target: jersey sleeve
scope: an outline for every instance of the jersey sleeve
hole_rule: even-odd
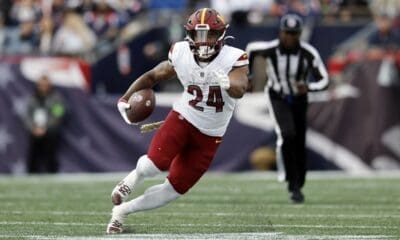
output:
[[[245,66],[249,64],[248,54],[244,52],[243,53],[236,61],[233,65],[233,67],[240,67]]]

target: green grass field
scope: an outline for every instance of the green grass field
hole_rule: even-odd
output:
[[[289,202],[285,184],[277,182],[274,173],[206,174],[202,179],[190,192],[174,202],[162,208],[130,215],[126,223],[126,234],[109,236],[105,234],[105,229],[110,217],[111,206],[110,193],[115,185],[125,174],[90,174],[43,176],[0,176],[0,239],[184,239],[400,239],[400,172],[363,177],[351,177],[343,174],[323,173],[310,173],[304,190],[306,202],[298,206]],[[163,182],[163,177],[149,179],[134,194],[140,194],[150,185]]]

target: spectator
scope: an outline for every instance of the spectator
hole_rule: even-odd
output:
[[[400,32],[398,28],[394,28],[393,25],[393,18],[388,15],[383,13],[376,16],[375,17],[374,21],[376,25],[377,29],[369,38],[368,41],[369,45],[375,47],[394,50],[398,49],[400,45]]]
[[[40,10],[37,5],[32,1],[34,0],[22,0],[18,1],[15,1],[11,9],[10,15],[13,24],[17,25],[22,22],[24,22],[28,19],[34,21],[38,16],[40,12]]]
[[[48,16],[44,16],[41,20],[40,24],[39,41],[39,50],[41,54],[43,54],[48,55],[51,51],[53,39],[54,31],[54,27],[52,19]]]
[[[349,22],[353,19],[356,18],[360,19],[361,18],[370,18],[370,12],[368,6],[368,2],[372,2],[374,1],[363,0],[341,0],[339,3],[339,17],[342,22]],[[375,1],[380,3],[383,1]]]
[[[124,26],[129,23],[130,20],[134,18],[137,14],[141,13],[144,9],[144,5],[143,0],[120,0],[118,1],[111,1],[109,2],[110,6],[114,9],[118,16],[120,23],[120,28]]]
[[[396,0],[383,0],[379,1],[368,1],[369,7],[373,15],[378,15],[384,13],[388,15],[388,16],[395,17],[400,15],[400,1]]]
[[[47,76],[43,75],[37,82],[35,92],[31,98],[28,105],[28,110],[26,116],[26,124],[30,134],[30,146],[28,160],[28,173],[38,173],[42,172],[55,173],[59,171],[59,165],[57,159],[57,153],[59,144],[62,121],[65,115],[65,105],[61,95],[54,90]]]
[[[302,17],[314,17],[319,15],[321,10],[321,5],[320,1],[314,0],[276,0],[276,4],[278,5],[281,10],[282,15],[283,14],[287,14],[289,13],[296,14]]]
[[[221,14],[231,19],[232,25],[241,26],[245,26],[249,24],[253,24],[260,23],[263,19],[262,15],[268,13],[275,5],[274,0],[250,0],[246,1],[240,0],[211,0],[210,2],[211,6],[221,12]]]
[[[4,51],[4,47],[6,38],[7,31],[5,25],[5,19],[2,13],[0,11],[0,53],[1,55]]]
[[[321,14],[325,22],[332,22],[332,23],[336,22],[338,17],[339,11],[339,1],[337,0],[321,0],[320,7]]]
[[[149,0],[147,4],[149,11],[149,22],[150,22],[155,25],[169,25],[173,19],[177,16],[182,16],[188,4],[188,0]]]
[[[19,24],[18,28],[13,28],[8,31],[5,43],[5,49],[6,53],[14,53],[25,54],[30,53],[36,48],[38,41],[38,36],[35,27],[34,19],[29,18],[23,19],[21,23]]]
[[[54,52],[65,55],[78,55],[89,51],[95,47],[96,41],[96,37],[92,31],[87,27],[80,16],[75,13],[71,11],[66,11],[64,18],[63,23],[56,33],[55,32],[53,47]]]
[[[93,11],[88,11],[83,17],[85,22],[96,35],[99,39],[103,39],[107,41],[111,41],[115,39],[119,32],[119,27],[120,23],[118,14],[110,7],[106,0],[96,0]]]
[[[9,26],[11,23],[11,19],[9,13],[12,7],[12,0],[0,0],[0,13],[3,17],[4,24],[5,26]]]
[[[64,0],[52,0],[51,3],[51,7],[48,12],[48,10],[44,10],[43,13],[45,15],[51,15],[52,21],[53,19],[53,24],[55,28],[56,29],[62,25],[66,9],[65,3]]]

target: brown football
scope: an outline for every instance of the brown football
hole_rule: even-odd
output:
[[[151,89],[142,89],[132,94],[128,101],[131,107],[127,110],[127,115],[130,121],[134,123],[137,123],[142,121],[149,117],[153,111],[155,107],[155,95],[153,90]]]

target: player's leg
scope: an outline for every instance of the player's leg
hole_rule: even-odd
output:
[[[300,188],[296,159],[296,131],[294,118],[292,110],[292,104],[290,104],[284,99],[277,95],[277,94],[270,91],[269,98],[269,106],[272,111],[275,120],[278,127],[280,136],[278,136],[278,144],[276,145],[281,145],[281,151],[283,159],[286,178],[286,180],[288,183],[288,191],[290,192],[291,196],[290,196],[293,201],[293,193],[298,193]]]
[[[278,123],[278,122],[277,118],[275,114],[275,109],[280,106],[276,106],[276,104],[280,104],[279,103],[275,103],[275,108],[274,106],[273,108],[272,101],[277,101],[274,99],[278,99],[280,101],[279,99],[274,92],[270,91],[266,93],[266,100],[268,112],[274,123],[274,127],[276,135],[276,157],[277,177],[279,182],[282,182],[286,180],[286,173],[284,161],[282,151],[283,139],[282,134],[281,127]]]
[[[294,115],[293,113],[295,123],[296,131],[296,160],[297,165],[298,177],[299,188],[301,189],[305,183],[306,171],[307,167],[306,146],[306,133],[307,105],[308,105],[306,96],[301,96],[296,100],[296,104],[294,110]]]
[[[31,135],[30,138],[30,146],[28,158],[28,173],[38,173],[40,172],[42,167],[41,162],[40,160],[42,156],[41,152],[43,148],[43,144],[41,143],[41,139]]]
[[[118,233],[122,232],[122,225],[127,215],[136,212],[152,209],[163,206],[176,199],[181,195],[187,192],[200,178],[207,170],[214,156],[220,142],[221,138],[215,137],[211,137],[201,134],[197,129],[193,129],[193,126],[185,125],[190,128],[189,131],[195,132],[195,137],[191,137],[190,140],[193,147],[185,150],[180,154],[175,157],[171,164],[169,174],[164,184],[153,186],[146,190],[144,194],[133,200],[114,207],[112,217],[107,229],[107,233]]]
[[[181,195],[176,191],[170,183],[167,178],[163,184],[156,185],[151,187],[146,190],[144,194],[130,201],[114,207],[112,213],[112,217],[107,227],[107,233],[111,234],[116,233],[121,233],[123,230],[122,226],[128,214],[140,211],[148,210],[156,208],[163,206],[176,199]]]
[[[221,137],[213,137],[205,135],[193,128],[191,131],[191,144],[189,148],[186,148],[184,152],[177,158],[173,161],[171,165],[169,174],[167,177],[177,192],[181,194],[185,193],[198,182],[198,181],[208,169],[212,161],[219,146],[221,141]]]
[[[147,155],[142,155],[139,159],[137,163],[136,168],[132,171],[120,182],[118,184],[113,190],[111,194],[112,201],[114,205],[118,205],[125,201],[129,195],[137,186],[141,184],[146,177],[151,177],[156,175],[161,172],[148,157]]]
[[[129,195],[145,178],[154,176],[162,171],[168,170],[171,163],[175,156],[180,152],[184,145],[187,134],[183,122],[178,113],[171,111],[164,123],[153,138],[148,150],[148,154],[141,157],[137,163],[137,167],[116,186],[112,192],[112,201],[114,205],[118,205],[127,199]]]
[[[44,151],[46,152],[45,161],[45,171],[49,173],[57,173],[59,169],[58,158],[57,160],[57,155],[59,144],[59,134],[57,133],[52,133],[50,132],[45,135],[43,140],[45,143],[46,147]]]

